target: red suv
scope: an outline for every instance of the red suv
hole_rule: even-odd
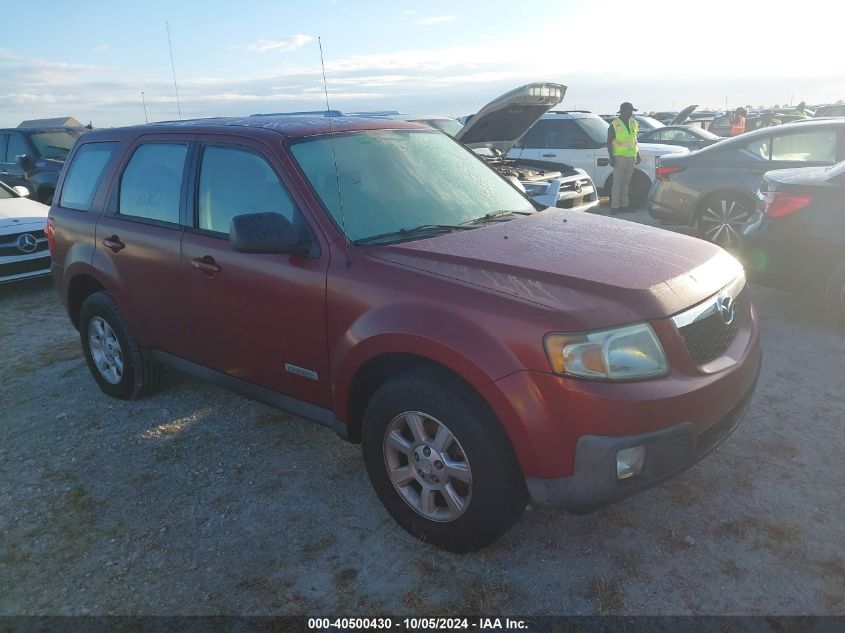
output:
[[[55,282],[80,337],[93,377],[105,394],[130,400],[154,389],[163,364],[333,428],[345,439],[360,443],[374,489],[395,520],[415,536],[453,551],[475,550],[493,541],[518,519],[528,499],[577,512],[589,511],[645,489],[689,467],[723,440],[743,418],[758,376],[761,356],[758,329],[741,266],[721,248],[700,240],[618,220],[536,205],[473,153],[438,131],[398,121],[267,116],[167,123],[90,132],[78,140],[60,179],[47,226]]]

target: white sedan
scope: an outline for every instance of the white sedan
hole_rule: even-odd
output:
[[[45,205],[27,198],[29,192],[23,187],[12,188],[0,182],[0,284],[50,274],[50,256],[45,231],[45,226],[49,207]]]

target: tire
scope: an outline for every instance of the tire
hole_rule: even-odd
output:
[[[629,200],[633,208],[641,209],[646,205],[651,187],[652,183],[648,176],[639,170],[635,170],[629,188]]]
[[[380,387],[370,400],[365,411],[362,430],[362,450],[369,477],[378,497],[397,523],[418,539],[456,553],[465,553],[485,547],[507,531],[521,516],[528,499],[525,483],[511,444],[499,422],[477,393],[457,378],[430,367],[409,370],[394,377]],[[446,429],[442,441],[437,431]],[[394,471],[395,486],[388,470]]]
[[[827,282],[825,290],[825,300],[826,306],[831,317],[835,324],[841,327],[845,327],[845,261],[842,261],[834,270]]]
[[[746,198],[734,194],[726,193],[709,196],[702,202],[696,220],[696,227],[701,238],[728,249],[735,249],[741,245],[741,228],[754,211],[754,204]]]
[[[158,386],[160,375],[160,367],[145,358],[117,304],[111,296],[104,292],[97,292],[86,298],[80,309],[79,330],[82,347],[90,371],[101,390],[108,395],[116,398],[130,400],[137,399],[154,391]]]

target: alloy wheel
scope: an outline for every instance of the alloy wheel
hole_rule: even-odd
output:
[[[123,376],[124,364],[121,346],[111,326],[102,317],[96,316],[89,321],[88,328],[88,338],[89,348],[95,365],[103,378],[111,384],[118,384]]]
[[[729,247],[739,245],[741,238],[740,229],[749,217],[749,212],[741,202],[731,198],[714,200],[708,203],[703,210],[700,220],[700,227],[703,234],[706,239],[721,246]]]
[[[447,426],[432,416],[418,411],[407,411],[393,418],[386,430],[383,443],[384,459],[390,481],[408,506],[426,519],[439,522],[450,522],[459,518],[468,508],[472,493],[472,473],[462,445]]]

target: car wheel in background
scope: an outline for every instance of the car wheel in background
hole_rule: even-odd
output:
[[[652,184],[648,176],[640,170],[635,170],[632,177],[629,189],[629,201],[632,207],[637,209],[645,207]]]
[[[101,390],[110,396],[122,399],[136,399],[151,392],[157,387],[160,373],[159,367],[145,358],[116,302],[106,292],[98,292],[89,296],[83,303],[80,310],[79,330],[84,354],[90,371]]]
[[[510,443],[498,421],[477,393],[457,378],[427,367],[400,373],[380,387],[367,405],[362,428],[362,446],[365,464],[374,489],[387,510],[402,527],[420,540],[460,553],[476,550],[488,545],[511,527],[521,515],[527,502],[527,492],[522,474]]]
[[[825,298],[828,310],[835,323],[840,326],[845,326],[845,261],[841,261],[835,269],[829,279],[826,287]]]
[[[741,229],[750,216],[754,209],[754,205],[748,200],[733,194],[717,194],[708,197],[701,204],[696,223],[696,228],[702,238],[726,248],[734,248],[740,245],[741,239]]]

